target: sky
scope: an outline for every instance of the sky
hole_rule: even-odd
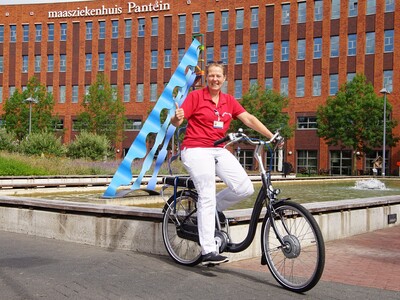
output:
[[[22,4],[29,4],[48,3],[57,3],[68,2],[87,1],[92,1],[90,0],[0,0],[0,5],[13,5],[13,4],[17,5]]]

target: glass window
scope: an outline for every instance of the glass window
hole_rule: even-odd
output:
[[[323,17],[323,0],[315,0],[314,3],[314,21],[322,21]]]
[[[250,44],[250,63],[257,63],[258,61],[258,44],[254,43],[252,44]]]
[[[266,45],[266,59],[265,57],[266,62],[273,62],[274,56],[273,58],[274,54],[274,43],[272,42],[267,42]]]
[[[28,42],[29,40],[29,24],[24,24],[23,26],[22,24],[23,30],[23,42]]]
[[[304,97],[304,93],[305,77],[303,76],[298,76],[296,79],[296,97]]]
[[[354,17],[358,15],[358,0],[349,0],[349,4],[348,13],[349,17]]]
[[[123,96],[123,102],[130,102],[130,98],[131,88],[130,84],[124,84],[123,93],[124,93]]]
[[[54,70],[54,56],[51,54],[50,53],[47,57],[47,71],[49,72],[53,72]]]
[[[332,0],[331,13],[331,19],[339,19],[340,17],[340,10],[341,0]]]
[[[314,38],[313,56],[314,59],[320,59],[322,56],[322,39],[321,37],[318,37]]]
[[[60,87],[59,85],[59,103],[65,103],[66,99],[66,87],[65,85],[61,85]]]
[[[93,27],[93,23],[91,22],[86,22],[86,40],[92,40]]]
[[[111,52],[111,70],[116,71],[114,70],[118,70],[118,54],[117,52],[113,52],[112,54]]]
[[[306,41],[305,39],[301,39],[297,41],[297,60],[305,60],[306,48]]]
[[[85,71],[91,71],[92,69],[92,54],[90,53],[86,53],[85,58]]]
[[[158,17],[154,17],[152,18],[151,19],[151,36],[158,36],[158,30],[159,24],[158,20],[159,21]]]
[[[130,19],[125,19],[125,38],[131,38],[132,36],[132,20]]]
[[[224,64],[228,64],[228,46],[221,46],[220,59]]]
[[[142,127],[142,121],[137,119],[128,119],[124,124],[124,130],[127,131],[139,131]]]
[[[181,34],[185,34],[186,32],[186,15],[180,15],[178,16],[179,20],[179,29],[178,33]]]
[[[60,72],[65,72],[66,70],[66,54],[60,54]]]
[[[16,25],[10,25],[10,42],[16,42],[17,36]]]
[[[105,54],[103,53],[99,53],[98,56],[98,71],[104,71],[105,65]]]
[[[125,52],[124,55],[124,70],[130,70],[131,68],[131,52]]]
[[[34,69],[36,73],[39,73],[41,70],[41,55],[35,55],[35,64]]]
[[[214,12],[210,12],[208,13],[207,14],[207,32],[213,32],[214,30],[215,16]]]
[[[144,100],[144,85],[143,83],[139,83],[138,85],[137,83],[137,93],[136,102],[143,102]]]
[[[297,171],[295,172],[302,173],[307,173],[312,170],[317,171],[318,166],[317,162],[318,162],[317,150],[297,150]]]
[[[394,30],[385,30],[384,33],[384,52],[393,52],[394,48]]]
[[[288,61],[289,59],[289,41],[282,41],[281,44],[281,61]]]
[[[158,51],[156,50],[152,50],[151,53],[151,69],[157,69],[158,63]]]
[[[35,40],[36,42],[40,42],[42,39],[42,24],[35,24]]]
[[[207,47],[206,50],[206,62],[214,61],[214,47]]]
[[[1,54],[0,59],[0,73],[3,73],[4,71],[4,58]]]
[[[164,68],[171,68],[171,49],[165,49],[164,52]]]
[[[67,23],[61,23],[60,26],[60,41],[66,41],[67,39]]]
[[[352,152],[347,150],[341,151],[335,150],[337,151],[330,151],[330,166],[331,174],[334,175],[351,175],[352,163]]]
[[[317,127],[317,118],[314,116],[308,116],[304,117],[298,117],[297,120],[297,129],[301,130],[302,129],[316,129]]]
[[[145,35],[145,19],[143,18],[139,18],[138,21],[138,37],[144,37]]]
[[[288,4],[282,4],[282,20],[281,24],[283,25],[290,24],[290,3],[286,3]]]
[[[229,27],[229,11],[222,11],[221,14],[221,31],[227,31]]]
[[[2,103],[3,95],[3,88],[4,87],[0,86],[0,103]],[[3,123],[0,119],[0,129],[2,127]]]
[[[0,42],[4,42],[4,25],[0,25]]]
[[[355,34],[349,34],[348,37],[348,56],[355,56],[357,51],[357,35]]]
[[[306,2],[298,2],[298,10],[297,23],[305,23],[306,21]]]
[[[321,96],[321,75],[314,75],[313,78],[313,96]]]
[[[331,36],[330,39],[330,57],[338,57],[339,55],[339,36]]]
[[[106,22],[104,21],[99,21],[99,39],[105,39],[106,33]]]
[[[118,20],[112,20],[112,29],[111,27],[112,31],[111,33],[112,35],[112,39],[116,39],[118,38],[119,24]]]
[[[243,45],[241,44],[235,46],[235,64],[242,64],[243,62]]]
[[[268,89],[272,90],[273,88],[273,78],[269,78],[271,77],[265,79],[265,88]]]
[[[235,80],[234,82],[235,92],[234,97],[235,95],[235,99],[241,99],[242,97],[242,80]]]
[[[393,12],[395,8],[395,0],[385,0],[385,12]]]
[[[54,86],[50,85],[46,87],[47,93],[52,94],[53,92],[53,87]]]
[[[179,50],[178,48],[178,60],[180,63],[185,53],[185,49],[184,48],[180,48]]]
[[[152,102],[156,102],[157,100],[157,83],[151,83],[150,86],[150,101]]]
[[[280,93],[283,95],[287,96],[288,94],[288,93],[289,87],[288,89],[289,83],[289,78],[287,77],[281,77],[280,80]]]
[[[393,76],[393,70],[385,70],[384,73],[384,78],[383,85],[387,90],[387,91],[391,93],[393,90],[393,82],[392,84]]]
[[[48,29],[48,41],[54,41],[54,24],[49,24],[47,25]]]
[[[28,64],[29,66],[28,61],[29,63],[28,58],[28,56],[27,55],[23,55],[22,58],[22,73],[27,73],[28,71]]]
[[[331,74],[330,77],[330,90],[329,94],[331,95],[335,95],[337,93],[339,85],[338,84],[338,74]]]
[[[368,15],[377,13],[376,12],[376,0],[367,0],[367,4],[366,13]]]
[[[193,22],[192,25],[193,28],[192,33],[199,33],[200,31],[200,14],[193,14],[192,17],[193,18],[192,21]]]
[[[367,32],[366,35],[366,54],[374,54],[375,52],[375,32]]]
[[[347,82],[349,82],[353,80],[353,79],[356,75],[356,73],[350,72],[351,73],[347,73],[346,78]]]
[[[259,24],[259,9],[258,7],[254,7],[252,8],[251,9],[251,28],[258,28]]]
[[[236,29],[243,29],[244,19],[244,11],[243,9],[239,9],[237,10],[236,11]]]
[[[79,88],[78,85],[73,85],[72,88],[72,103],[78,103]]]

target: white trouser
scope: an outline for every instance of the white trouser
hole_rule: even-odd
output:
[[[215,210],[222,211],[241,200],[250,196],[254,191],[253,185],[247,174],[234,155],[224,148],[187,148],[182,151],[181,156],[182,161],[185,167],[192,179],[199,195],[198,202],[198,214],[197,212],[199,237],[203,255],[211,252],[218,251],[214,238],[215,224]],[[215,173],[228,187],[216,195]]]

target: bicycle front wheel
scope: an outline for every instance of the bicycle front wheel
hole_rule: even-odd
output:
[[[162,226],[162,233],[164,244],[168,253],[175,262],[184,265],[193,266],[199,264],[201,261],[201,248],[198,241],[197,222],[197,200],[197,194],[181,191],[176,196],[176,201],[174,204],[174,195],[170,198],[165,205]]]
[[[266,217],[263,223],[262,230],[262,251],[269,269],[276,280],[284,287],[295,292],[304,292],[309,290],[317,284],[323,272],[325,261],[325,250],[323,238],[319,226],[309,211],[299,204],[289,201],[284,202],[279,202],[273,205],[273,221]],[[281,237],[283,244],[278,240],[277,236]]]

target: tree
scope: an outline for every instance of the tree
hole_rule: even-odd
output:
[[[356,175],[356,152],[365,153],[375,148],[381,147],[383,142],[383,121],[384,99],[376,95],[373,87],[371,83],[367,83],[365,75],[357,74],[353,80],[342,85],[335,97],[329,97],[325,105],[319,106],[317,110],[317,121],[318,125],[317,134],[324,139],[328,145],[339,145],[343,148],[350,148],[353,153],[353,162],[352,173]],[[392,108],[391,103],[387,103],[387,114],[386,118],[387,122],[386,141],[389,146],[394,146],[400,138],[393,135],[392,130],[398,123],[394,120],[390,119]]]
[[[270,89],[265,90],[256,84],[251,86],[249,92],[243,95],[241,102],[242,105],[247,111],[255,116],[273,132],[278,129],[281,129],[281,134],[286,138],[291,138],[293,131],[289,124],[289,118],[288,114],[284,113],[283,109],[287,107],[289,103],[289,99],[286,97]],[[239,120],[234,120],[231,126],[234,131],[244,126]],[[244,128],[250,136],[260,136],[258,133],[248,128]]]
[[[52,131],[54,128],[54,123],[58,118],[52,115],[54,106],[54,102],[52,94],[47,92],[46,87],[40,84],[39,80],[35,77],[32,77],[27,84],[27,88],[22,93],[16,90],[10,98],[6,102],[3,108],[5,112],[3,116],[5,123],[6,131],[15,135],[18,140],[22,140],[28,135],[29,123],[29,116],[30,104],[25,100],[30,97],[36,100],[38,102],[31,105],[32,112],[31,117],[32,132],[42,132]]]
[[[92,133],[106,136],[110,141],[114,143],[121,140],[122,136],[121,135],[125,120],[124,114],[125,109],[119,96],[116,90],[112,88],[110,84],[106,79],[104,75],[100,73],[97,77],[96,81],[89,87],[89,91],[82,105],[84,111],[77,116],[77,129],[81,131],[86,131]]]

